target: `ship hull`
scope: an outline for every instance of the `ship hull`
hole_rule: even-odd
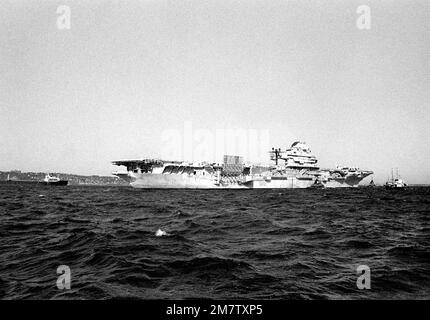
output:
[[[309,188],[314,184],[315,180],[311,178],[306,179],[304,178],[298,178],[294,176],[288,177],[273,177],[266,179],[253,179],[249,182],[245,184],[252,189],[284,189]]]
[[[327,188],[345,188],[358,187],[359,183],[362,179],[334,179],[326,182],[324,182],[324,186]]]
[[[345,176],[347,177],[339,178],[330,178],[323,182],[326,188],[345,188],[358,187],[360,182],[367,177],[372,174],[374,173],[370,171],[363,171],[359,174],[354,174]]]
[[[133,188],[146,189],[292,189],[313,188],[315,184],[315,179],[311,178],[297,177],[293,176],[287,177],[273,177],[269,178],[255,177],[257,178],[248,177],[247,181],[241,181],[237,179],[226,180],[216,184],[214,177],[199,177],[177,174],[164,174],[142,173],[130,173],[128,174],[120,174],[116,175],[128,182]],[[346,187],[357,187],[361,179],[347,179],[338,181],[332,180],[321,184],[321,187],[333,188]]]
[[[56,186],[64,186],[68,185],[68,181],[66,180],[62,180],[58,181],[56,181],[48,182],[44,181],[38,182],[43,185]]]
[[[214,179],[208,178],[189,176],[188,175],[162,174],[142,173],[144,174],[135,174],[127,176],[129,177],[121,176],[120,177],[130,182],[130,185],[135,188],[150,189],[234,189],[246,189],[246,186],[239,184],[228,184],[224,185],[215,183]]]

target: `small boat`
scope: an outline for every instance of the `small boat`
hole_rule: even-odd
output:
[[[318,179],[316,179],[314,183],[315,184],[313,184],[308,188],[316,189],[325,188],[324,184]]]
[[[385,185],[385,188],[388,189],[393,189],[404,188],[408,185],[401,179],[394,179],[394,181],[387,181]]]
[[[49,173],[47,175],[46,173],[44,180],[39,182],[42,184],[45,185],[66,186],[68,184],[68,180],[61,180],[58,176],[54,176]]]
[[[406,187],[407,185],[400,177],[398,173],[398,168],[397,171],[395,180],[393,174],[393,168],[391,171],[391,179],[386,182],[385,187],[387,189],[402,189]]]

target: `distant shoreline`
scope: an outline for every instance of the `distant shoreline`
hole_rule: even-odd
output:
[[[61,177],[61,179],[68,180],[70,185],[77,185],[100,186],[126,186],[129,184],[127,182],[115,176],[109,176],[89,175],[91,176],[72,174],[66,173],[62,173],[50,172],[57,176],[57,175]],[[9,179],[14,180],[27,181],[34,182],[38,181],[42,181],[45,176],[46,172],[22,172],[19,170],[14,170],[10,171],[0,171],[0,181],[5,182]]]

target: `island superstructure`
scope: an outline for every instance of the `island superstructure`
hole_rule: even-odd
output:
[[[269,188],[309,188],[317,184],[326,187],[353,187],[358,186],[359,182],[374,172],[352,167],[337,167],[333,169],[320,169],[317,164],[318,160],[305,142],[297,141],[284,150],[272,148],[269,152],[272,165],[244,164],[243,157],[226,155],[222,164],[205,162],[197,163],[156,159],[117,160],[112,162],[114,165],[126,167],[126,171],[117,171],[112,173],[128,182],[133,188],[165,188],[216,189],[246,189]]]

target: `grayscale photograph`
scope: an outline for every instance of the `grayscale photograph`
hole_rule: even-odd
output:
[[[430,0],[309,0],[1,0],[0,5],[0,300],[154,300],[166,302],[156,311],[167,320],[246,315],[250,318],[270,313],[270,307],[258,301],[325,300],[430,300]]]

